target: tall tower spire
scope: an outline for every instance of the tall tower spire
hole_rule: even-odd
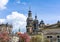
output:
[[[28,17],[32,17],[31,8],[32,7],[29,7],[28,16]]]
[[[37,15],[35,13],[35,20],[37,20]]]
[[[32,33],[33,24],[33,20],[31,11],[31,7],[29,7],[28,15],[27,20],[27,25],[26,26],[27,32]]]
[[[31,10],[31,6],[29,6],[29,10]]]
[[[34,32],[37,32],[38,30],[38,21],[36,13],[35,15],[35,19],[33,24],[34,26]]]

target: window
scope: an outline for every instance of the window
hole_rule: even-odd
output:
[[[52,38],[52,36],[49,37]]]
[[[60,42],[60,39],[58,39],[58,42]]]
[[[47,36],[48,39],[49,37],[50,42],[53,42],[52,37],[53,36]]]
[[[49,36],[46,37],[49,38]]]
[[[57,36],[57,38],[60,38],[60,36]]]
[[[51,40],[50,38],[50,42],[53,42],[52,38]]]
[[[47,36],[47,38],[52,38],[52,36]]]
[[[60,36],[57,36],[58,40],[58,42],[60,42]]]

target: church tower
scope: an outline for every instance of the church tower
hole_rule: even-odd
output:
[[[27,31],[25,32],[29,33],[32,33],[33,24],[33,20],[31,11],[30,8],[28,12],[27,23],[26,27]]]
[[[33,23],[34,26],[33,31],[34,32],[36,32],[34,33],[38,32],[38,24],[37,15],[35,15],[35,19]]]

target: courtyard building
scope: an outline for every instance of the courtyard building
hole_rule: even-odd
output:
[[[39,19],[38,21],[37,16],[36,14],[35,19],[33,19],[32,15],[32,11],[30,9],[28,12],[28,16],[26,22],[27,20],[26,30],[28,31],[26,31],[30,36],[33,35],[38,35],[42,34],[43,38],[44,39],[48,39],[49,41],[50,42],[60,42],[60,21],[57,22],[57,23],[49,25],[46,25],[42,19],[39,23]]]

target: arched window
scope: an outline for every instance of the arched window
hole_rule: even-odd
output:
[[[58,40],[58,42],[60,42],[60,36],[57,36]]]

